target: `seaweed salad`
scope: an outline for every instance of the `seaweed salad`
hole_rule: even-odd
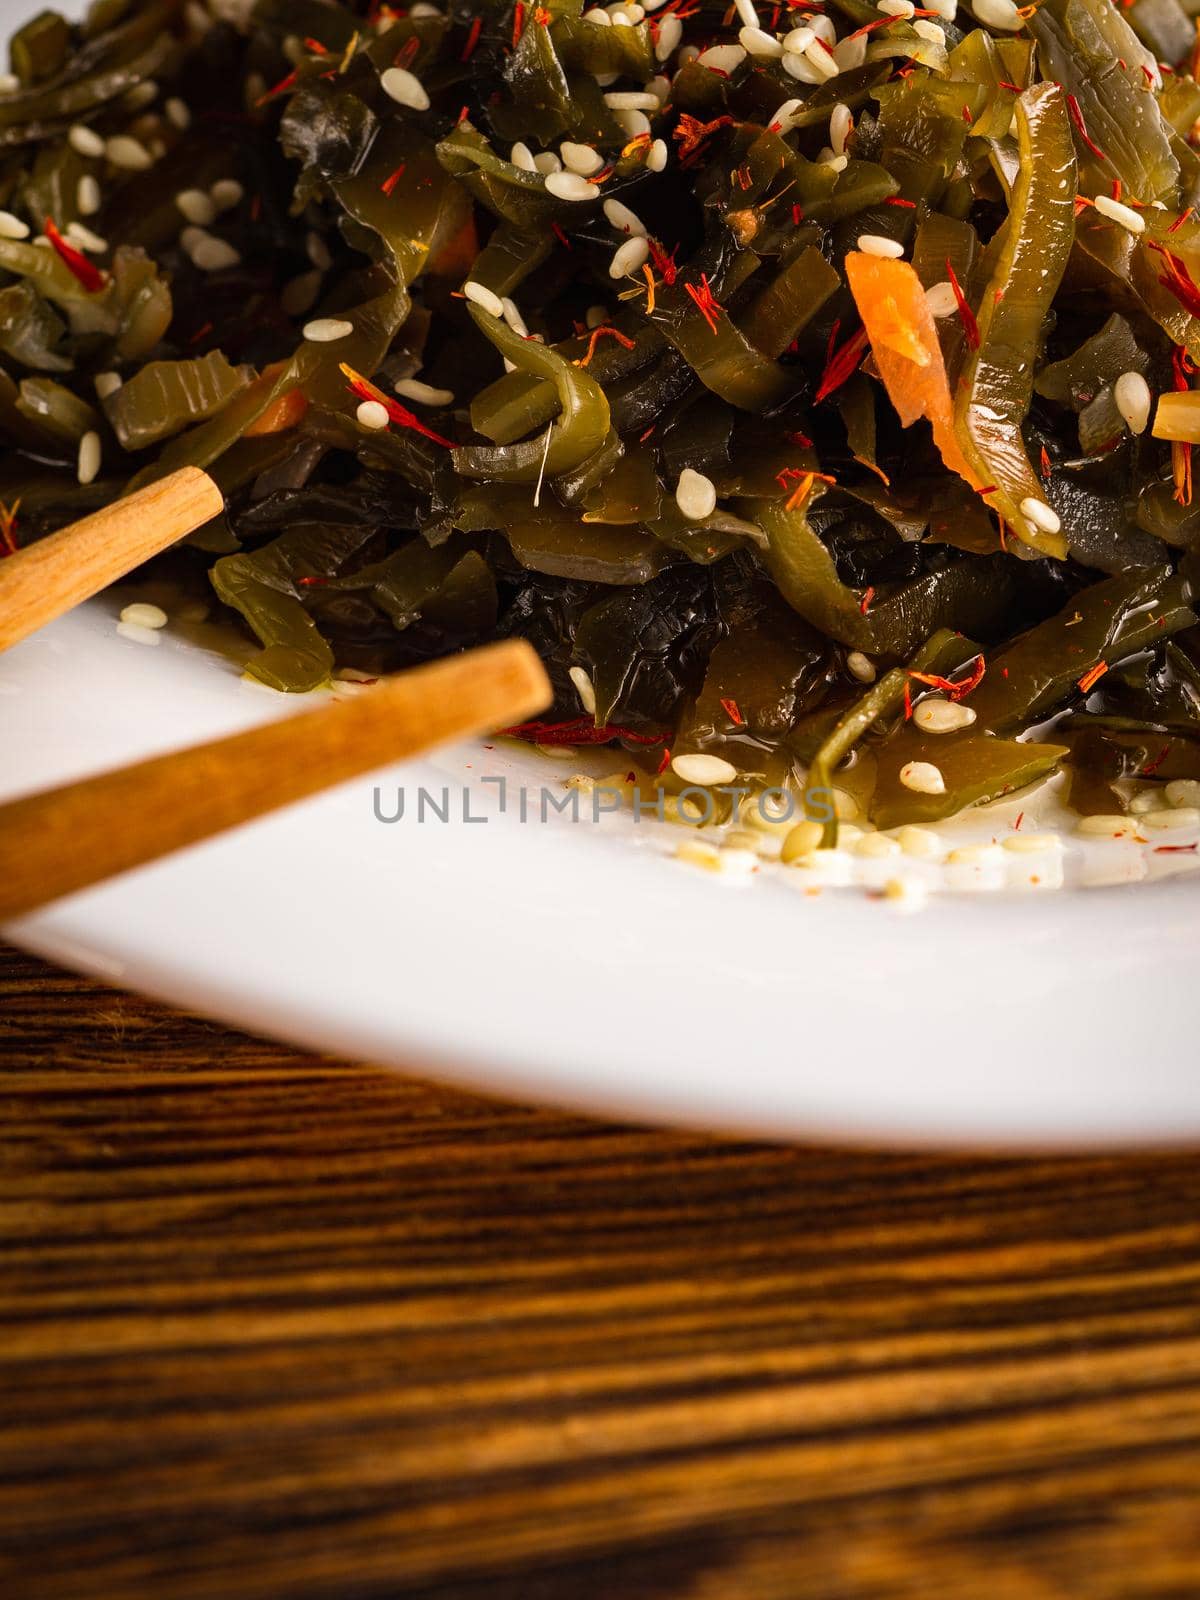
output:
[[[1121,811],[1129,783],[1200,779],[1200,630],[1192,603],[1200,543],[1191,451],[1200,440],[1200,177],[1196,25],[1180,0],[932,0],[655,0],[583,9],[579,0],[367,4],[97,0],[79,25],[45,11],[14,35],[0,101],[0,550],[11,550],[180,465],[205,467],[226,494],[226,510],[174,555],[258,641],[248,672],[279,690],[310,691],[341,671],[375,674],[496,637],[528,636],[548,664],[558,699],[547,720],[512,731],[541,745],[611,745],[623,767],[810,789],[837,776],[878,826],[934,820],[1064,769],[1080,812]]]

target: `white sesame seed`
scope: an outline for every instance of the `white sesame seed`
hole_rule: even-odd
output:
[[[674,772],[687,783],[707,787],[730,783],[737,779],[737,769],[725,759],[708,754],[695,753],[676,756],[671,762]]]
[[[649,135],[651,131],[651,123],[646,113],[639,110],[625,110],[613,112],[614,118],[623,131],[627,140],[637,138],[644,134]]]
[[[152,80],[146,80],[136,85],[125,94],[123,103],[129,110],[139,110],[149,105],[156,99],[159,92],[159,85]]]
[[[1036,531],[1040,531],[1050,534],[1056,534],[1061,531],[1061,520],[1057,513],[1045,502],[1039,498],[1030,496],[1023,499],[1020,503],[1019,509]]]
[[[865,63],[868,36],[857,32],[847,35],[834,46],[834,55],[839,70],[843,72],[856,70]]]
[[[394,66],[389,68],[381,75],[380,84],[386,94],[397,103],[415,110],[422,111],[428,109],[430,103],[428,94],[419,80],[409,70]]]
[[[189,225],[180,232],[180,244],[182,249],[190,255],[203,240],[213,237],[205,229],[196,225]]]
[[[947,888],[963,891],[992,891],[1001,889],[1005,882],[1005,860],[1003,852],[997,847],[986,844],[972,844],[952,850],[947,855],[944,871]]]
[[[100,435],[96,431],[92,430],[85,433],[79,443],[77,462],[77,477],[80,484],[87,485],[94,481],[100,469],[102,456]]]
[[[128,135],[117,135],[105,141],[104,150],[105,157],[111,165],[120,169],[130,171],[146,171],[153,165],[153,158],[145,146],[138,140]]]
[[[470,300],[492,315],[500,319],[504,318],[504,307],[502,299],[486,286],[469,279],[463,285],[463,294]]]
[[[744,50],[751,56],[761,59],[777,59],[783,55],[782,43],[774,36],[756,25],[745,25],[739,31],[739,41]]]
[[[21,85],[20,79],[13,73],[0,73],[0,95],[8,95],[17,93],[20,89]]]
[[[1145,231],[1145,220],[1139,212],[1128,206],[1105,195],[1097,195],[1093,201],[1094,209],[1107,218],[1123,227],[1132,234],[1139,235]]]
[[[103,401],[119,390],[122,386],[123,381],[118,373],[109,371],[97,374],[93,380],[94,388],[98,398]]]
[[[76,202],[79,212],[84,216],[95,216],[102,208],[102,191],[96,178],[90,174],[84,174],[78,180],[76,194]]]
[[[542,151],[533,157],[533,170],[544,177],[562,171],[563,164],[558,155],[552,151]]]
[[[178,192],[175,197],[175,206],[190,224],[206,227],[215,220],[217,213],[215,205],[207,192],[199,189],[191,189]]]
[[[1176,779],[1166,783],[1164,793],[1169,806],[1195,808],[1200,807],[1200,781],[1189,779]]]
[[[604,26],[611,26],[611,20],[607,12],[602,7],[594,7],[583,13],[582,21]]]
[[[1192,806],[1180,805],[1164,810],[1152,811],[1144,814],[1140,820],[1143,826],[1155,830],[1166,830],[1178,828],[1200,827],[1200,809]]]
[[[77,249],[93,253],[103,253],[109,248],[108,241],[97,234],[77,220],[68,224],[65,236]]]
[[[940,857],[943,848],[940,836],[931,830],[912,825],[907,825],[899,830],[896,837],[903,852],[915,858],[929,860]]]
[[[625,235],[646,236],[647,230],[635,212],[618,200],[609,198],[603,205],[604,213],[611,226]]]
[[[932,11],[945,20],[951,21],[955,19],[957,11],[957,0],[926,0],[923,9]]]
[[[532,153],[527,144],[522,141],[517,141],[512,147],[510,154],[510,163],[520,170],[534,172],[538,170]]]
[[[588,307],[585,313],[585,326],[590,329],[600,326],[608,320],[608,308],[602,304],[597,303]]]
[[[812,29],[815,37],[823,40],[832,47],[837,41],[837,32],[835,24],[830,17],[822,13],[815,13],[809,17],[808,24]]]
[[[218,272],[232,268],[240,264],[242,258],[237,249],[224,240],[209,236],[197,242],[190,252],[190,259],[198,269],[207,273]]]
[[[683,24],[673,12],[662,18],[655,43],[655,59],[660,62],[666,62],[680,44],[683,37]]]
[[[646,14],[644,8],[634,0],[633,3],[626,3],[624,9],[628,17],[631,24],[636,25],[640,23],[644,20]]]
[[[978,22],[984,26],[995,28],[1001,31],[1018,31],[1023,25],[1023,21],[1013,0],[972,0],[972,8]]]
[[[1045,833],[1021,833],[1017,832],[1006,837],[1002,842],[1002,847],[1011,853],[1018,854],[1043,854],[1059,846],[1057,835]]]
[[[652,141],[646,155],[646,166],[649,171],[660,172],[666,169],[669,154],[667,144],[663,139],[659,138]]]
[[[161,642],[161,634],[159,630],[149,628],[139,624],[122,621],[118,621],[115,630],[118,635],[130,641],[149,646],[158,646]]]
[[[99,158],[105,154],[105,140],[92,129],[84,124],[74,124],[68,132],[68,142],[78,154],[91,158]]]
[[[1141,435],[1147,426],[1152,405],[1152,395],[1146,379],[1137,371],[1129,371],[1120,375],[1114,385],[1114,398],[1116,406],[1131,434]]]
[[[380,431],[388,427],[390,419],[387,409],[380,401],[368,399],[361,402],[356,409],[356,419],[361,426],[374,431]]]
[[[610,278],[620,279],[638,272],[649,256],[648,240],[642,236],[634,236],[617,248],[610,262],[609,269]]]
[[[323,276],[315,270],[295,276],[282,287],[280,298],[281,307],[286,315],[293,317],[303,315],[311,309],[319,296]]]
[[[882,236],[870,234],[862,234],[857,237],[857,247],[861,252],[878,257],[899,258],[903,256],[904,248],[900,242]]]
[[[453,391],[434,387],[413,378],[397,380],[393,385],[394,392],[403,398],[411,400],[416,403],[439,407],[447,407],[454,403],[455,396]]]
[[[871,683],[875,681],[877,674],[875,665],[866,654],[858,650],[852,650],[847,654],[846,665],[852,676],[858,681],[864,683]]]
[[[821,40],[815,39],[804,53],[803,60],[816,72],[818,81],[827,81],[839,75],[840,68],[835,58]]]
[[[697,839],[687,839],[680,843],[674,851],[674,858],[703,870],[717,873],[722,871],[721,854],[714,846]]]
[[[733,73],[742,65],[746,58],[746,51],[739,45],[726,44],[713,46],[703,51],[698,58],[699,65],[707,69],[729,74]]]
[[[168,615],[160,606],[146,602],[134,602],[125,606],[120,613],[120,621],[150,629],[161,629],[168,624]]]
[[[604,167],[604,158],[591,146],[570,141],[564,141],[560,146],[560,154],[564,167],[569,171],[587,177]]]
[[[20,240],[28,238],[30,231],[29,225],[7,210],[0,210],[0,238]]]
[[[690,520],[698,521],[709,517],[715,509],[717,501],[716,489],[709,478],[691,468],[685,468],[678,479],[675,496],[677,505],[682,514]]]
[[[1120,838],[1135,836],[1141,819],[1136,820],[1119,814],[1096,814],[1081,818],[1076,827],[1076,833],[1085,836],[1096,836]]]
[[[608,13],[610,24],[614,26],[631,26],[633,19],[622,6],[609,7]]]
[[[945,781],[939,768],[927,762],[916,761],[907,763],[900,771],[899,778],[902,785],[914,792],[931,795],[945,794]]]
[[[816,36],[813,29],[808,26],[801,26],[788,32],[781,41],[782,50],[787,53],[802,55]]]
[[[781,104],[774,114],[769,125],[769,130],[779,133],[786,133],[790,129],[793,117],[803,107],[803,100],[796,98],[790,98]]]
[[[604,103],[612,110],[658,110],[660,104],[658,96],[652,93],[641,91],[618,91],[603,94]]]
[[[175,128],[182,131],[187,129],[191,125],[192,117],[190,109],[180,97],[170,97],[165,102],[164,109],[168,119]]]
[[[1135,815],[1140,815],[1147,812],[1161,809],[1162,795],[1157,788],[1151,788],[1133,796],[1129,803],[1128,810]]]
[[[857,799],[847,791],[835,788],[833,792],[833,800],[835,812],[839,822],[854,822],[860,815],[860,808]],[[844,828],[842,834],[842,843],[849,843],[854,835],[849,835]]]
[[[237,207],[243,199],[245,191],[243,185],[235,179],[220,179],[212,185],[209,191],[210,196],[219,213],[224,213]]]
[[[654,94],[659,102],[660,106],[665,105],[670,97],[672,89],[671,79],[665,74],[659,73],[649,80],[645,85],[646,90]]]
[[[972,708],[935,697],[930,697],[921,701],[914,710],[913,719],[917,726],[924,731],[937,734],[955,732],[976,722],[976,713]]]
[[[853,116],[848,105],[840,102],[834,106],[830,116],[830,145],[835,155],[845,154],[847,141],[853,127]]]
[[[741,24],[746,27],[755,28],[759,26],[759,17],[752,0],[735,0],[735,8]]]
[[[849,161],[848,155],[834,155],[831,150],[824,150],[821,155],[818,164],[825,166],[839,173],[847,169]]]
[[[510,328],[524,338],[529,336],[528,328],[518,306],[511,297],[505,296],[501,298],[503,312],[503,318]]]
[[[936,45],[945,46],[946,40],[944,30],[939,24],[928,19],[920,19],[913,22],[913,31],[918,37]]]
[[[896,840],[885,834],[875,832],[865,833],[854,843],[853,854],[867,859],[883,859],[901,855],[901,846]]]
[[[901,19],[908,20],[912,18],[915,8],[911,0],[876,0],[876,9],[881,13]]]
[[[925,290],[925,300],[931,315],[936,319],[942,319],[957,313],[957,300],[952,285],[947,281],[942,281],[931,286]]]
[[[306,323],[301,331],[304,339],[310,342],[323,343],[335,342],[351,335],[354,331],[354,324],[347,320],[335,318],[319,318]]]
[[[597,188],[580,175],[572,172],[555,172],[547,175],[544,181],[547,192],[559,200],[570,202],[595,202],[598,198]]]
[[[579,666],[572,666],[568,674],[577,692],[581,706],[586,714],[594,715],[596,711],[596,698],[595,691],[591,678],[585,669]]]
[[[693,62],[698,59],[700,52],[698,47],[694,45],[687,45],[680,50],[678,56],[678,65],[680,68]]]

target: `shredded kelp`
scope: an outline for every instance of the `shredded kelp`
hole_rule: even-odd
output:
[[[1200,779],[1200,509],[1193,504],[1192,449],[1200,440],[1200,177],[1196,25],[1178,0],[977,0],[973,8],[892,0],[660,0],[655,4],[367,4],[97,0],[81,25],[44,13],[14,37],[0,114],[0,557],[135,486],[191,462],[213,473],[228,505],[178,556],[260,646],[247,670],[280,690],[307,691],[341,671],[372,675],[499,636],[529,637],[550,668],[558,703],[519,735],[541,744],[614,745],[623,764],[672,780],[678,757],[706,755],[748,784],[843,785],[879,825],[936,819],[1066,768],[1083,810],[1121,810],[1134,780]]]

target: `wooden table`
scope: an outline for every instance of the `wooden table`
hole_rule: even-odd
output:
[[[0,1201],[0,1593],[8,1600],[263,1600],[934,1600],[1193,1600],[1200,1591],[1200,1169],[1192,1156],[1019,1160],[778,1148],[602,1124],[482,1099],[354,1064],[305,1056],[65,975],[7,950],[0,957],[0,1060],[4,1113]]]

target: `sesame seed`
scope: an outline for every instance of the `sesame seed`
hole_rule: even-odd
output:
[[[957,299],[949,281],[941,281],[925,289],[925,300],[931,315],[936,319],[941,319],[957,314]]]
[[[1141,435],[1147,426],[1152,405],[1152,394],[1146,379],[1137,371],[1129,371],[1120,375],[1114,385],[1114,400],[1118,410],[1131,434]]]
[[[158,646],[161,642],[161,634],[159,630],[146,627],[140,624],[122,621],[118,621],[115,630],[118,635],[130,641],[149,646]]]
[[[89,127],[83,124],[74,124],[68,132],[68,142],[78,154],[91,158],[103,157],[106,148],[104,139]]]
[[[175,128],[182,131],[190,127],[192,119],[191,112],[186,103],[180,97],[170,97],[165,101],[164,109],[168,119]]]
[[[893,16],[900,19],[908,20],[912,18],[915,8],[911,0],[876,0],[876,8],[880,13]]]
[[[703,67],[720,72],[732,74],[742,65],[746,58],[746,51],[739,45],[714,45],[704,50],[698,58],[698,63]]]
[[[501,298],[503,318],[510,328],[524,338],[529,336],[529,331],[521,312],[512,297],[505,296]]]
[[[1200,807],[1200,781],[1188,779],[1176,779],[1168,782],[1165,786],[1164,794],[1169,806],[1174,807]]]
[[[422,404],[438,407],[445,407],[453,404],[455,397],[453,391],[434,387],[413,378],[397,380],[393,386],[394,392],[403,398]]]
[[[560,155],[564,166],[567,170],[587,177],[604,167],[604,158],[591,146],[570,141],[564,141],[560,146]]]
[[[123,381],[118,373],[110,371],[97,374],[92,381],[98,398],[102,401],[108,398],[122,387]]]
[[[669,154],[667,144],[663,139],[659,138],[652,141],[646,156],[646,166],[649,171],[660,172],[666,169]]]
[[[77,208],[83,217],[96,215],[102,208],[102,191],[96,178],[90,174],[84,174],[78,180],[76,194]]]
[[[103,253],[109,248],[108,241],[97,234],[78,221],[72,221],[67,228],[65,236],[76,248],[93,253]]]
[[[647,233],[645,226],[635,212],[618,200],[610,198],[604,202],[603,209],[607,220],[618,231],[626,234],[644,237]]]
[[[831,18],[822,13],[816,13],[809,17],[808,23],[816,37],[823,40],[832,48],[837,41],[837,30]]]
[[[955,19],[957,11],[957,0],[926,0],[923,9],[932,11],[945,20],[951,21]]]
[[[862,234],[857,237],[857,246],[860,251],[873,256],[891,258],[899,258],[903,256],[904,248],[900,242],[882,236],[870,234]]]
[[[1047,503],[1036,497],[1026,497],[1020,503],[1019,509],[1036,531],[1040,531],[1055,535],[1061,531],[1061,520],[1057,513]]]
[[[940,857],[942,850],[942,842],[940,836],[933,831],[912,825],[907,825],[899,830],[896,837],[903,853],[918,859],[930,860]]]
[[[735,8],[741,23],[746,27],[755,28],[759,26],[759,17],[752,0],[735,0]]]
[[[865,62],[868,36],[857,32],[848,35],[839,41],[834,48],[834,57],[840,71],[845,72],[859,69]]]
[[[463,285],[463,294],[470,300],[492,315],[500,319],[504,318],[504,307],[502,299],[486,286],[469,279]]]
[[[644,134],[649,135],[651,131],[651,123],[646,113],[639,110],[625,110],[613,112],[614,118],[622,130],[627,140],[637,138]]]
[[[243,185],[236,180],[227,178],[219,180],[212,185],[209,191],[210,196],[219,213],[224,213],[237,207],[243,199],[245,191]]]
[[[972,8],[978,22],[984,26],[1010,32],[1019,30],[1023,25],[1023,21],[1013,0],[972,0]]]
[[[531,172],[537,171],[533,155],[528,146],[522,141],[517,141],[512,147],[510,154],[510,163],[520,170]]]
[[[830,151],[826,151],[819,163],[839,173],[847,169],[849,159],[847,155],[835,155]]]
[[[860,809],[857,799],[847,791],[835,788],[833,792],[833,799],[835,814],[839,822],[852,822],[860,816]],[[849,838],[843,828],[843,842],[849,842]]]
[[[146,80],[136,85],[128,91],[124,97],[124,105],[131,110],[139,110],[149,105],[156,99],[159,92],[158,84],[152,80]]]
[[[913,720],[922,731],[937,734],[955,732],[971,725],[976,721],[976,713],[972,708],[935,697],[923,699],[914,710]]]
[[[280,298],[281,307],[286,315],[293,317],[305,314],[313,307],[319,295],[323,276],[316,270],[295,276],[282,287]]]
[[[1131,814],[1140,815],[1150,811],[1161,809],[1162,801],[1162,793],[1156,788],[1151,788],[1133,796],[1129,803],[1128,808]],[[1168,804],[1171,803],[1168,796]]]
[[[547,175],[544,181],[547,192],[559,200],[571,202],[594,202],[598,197],[597,188],[580,175],[572,172],[554,172]]]
[[[945,46],[946,40],[944,31],[939,24],[928,19],[920,19],[913,22],[913,31],[918,37],[936,45]]]
[[[603,94],[603,98],[606,105],[613,110],[658,110],[660,103],[657,95],[642,91],[618,91]]]
[[[391,99],[404,106],[420,111],[428,109],[430,103],[428,94],[419,80],[414,74],[403,68],[394,66],[389,68],[381,75],[380,84],[384,91]]]
[[[1093,206],[1102,215],[1123,227],[1132,234],[1139,235],[1145,231],[1145,221],[1141,214],[1132,208],[1105,195],[1095,196]]]
[[[1141,819],[1135,820],[1119,814],[1095,814],[1081,818],[1076,827],[1076,833],[1085,836],[1104,836],[1116,838],[1133,837],[1136,833]]]
[[[779,858],[784,865],[806,860],[816,852],[820,846],[824,833],[823,825],[813,820],[805,819],[794,825],[785,836]]]
[[[120,169],[130,171],[146,171],[153,165],[153,158],[145,146],[138,140],[128,135],[118,135],[106,140],[104,147],[104,154],[111,165]]]
[[[21,84],[20,79],[13,73],[0,73],[0,94],[5,95],[15,94],[20,90]]]
[[[660,62],[666,62],[681,42],[683,35],[683,24],[673,12],[663,17],[658,28],[658,34],[655,44],[655,59]]]
[[[591,678],[585,669],[579,666],[574,666],[569,669],[568,675],[576,689],[581,706],[586,714],[594,716],[596,709],[596,698],[595,691]]]
[[[751,56],[762,59],[779,58],[783,53],[783,46],[776,37],[755,24],[743,26],[739,31],[739,41],[744,50]]]
[[[803,101],[797,98],[790,98],[781,104],[774,114],[769,125],[771,130],[780,133],[786,133],[791,127],[793,118],[803,105]]]
[[[874,832],[864,834],[855,843],[853,853],[858,856],[870,859],[883,859],[901,855],[901,846],[896,840],[885,834]]]
[[[725,759],[710,754],[695,753],[676,756],[671,763],[674,772],[687,783],[705,787],[731,783],[737,779],[737,769]]]
[[[1003,848],[1013,854],[1042,854],[1058,847],[1059,841],[1056,835],[1045,833],[1013,833],[1002,841]]]
[[[945,784],[943,776],[939,768],[927,762],[916,761],[905,764],[900,771],[899,778],[902,785],[914,792],[931,795],[939,795],[945,793]]]
[[[783,52],[802,55],[816,36],[813,29],[808,26],[802,26],[788,32],[783,38],[781,43]]]
[[[197,242],[190,252],[190,259],[198,269],[207,273],[217,272],[233,268],[241,263],[241,254],[225,240],[209,236]]]
[[[180,232],[180,244],[184,251],[190,255],[203,240],[213,237],[204,229],[196,225],[189,225]]]
[[[588,307],[585,313],[585,325],[589,330],[600,326],[606,322],[608,317],[608,310],[606,306],[597,303]]]
[[[858,681],[864,683],[871,683],[875,681],[877,674],[875,665],[866,654],[858,650],[852,650],[847,654],[846,665],[852,676]]]
[[[611,26],[631,26],[633,19],[623,7],[610,7],[608,13]]]
[[[309,322],[302,328],[302,334],[305,340],[318,343],[336,342],[354,333],[354,323],[343,319],[333,318],[319,318]]]
[[[835,155],[843,155],[846,151],[847,140],[853,128],[853,116],[848,106],[840,102],[834,106],[830,116],[830,145]]]
[[[374,431],[380,431],[388,427],[390,420],[387,408],[379,401],[372,399],[361,401],[356,410],[356,419],[361,426]]]
[[[655,94],[659,102],[660,106],[665,105],[670,97],[672,86],[671,80],[667,75],[660,73],[651,78],[645,85],[647,91]]]
[[[679,843],[674,852],[675,858],[688,864],[714,873],[721,871],[720,851],[706,842],[694,839],[689,839]]]
[[[93,429],[84,434],[79,443],[77,463],[77,477],[80,484],[86,485],[92,483],[100,470],[102,455],[100,435]]]
[[[690,520],[704,520],[712,514],[716,506],[717,498],[715,486],[709,478],[691,468],[684,468],[678,480],[675,496],[677,505],[682,514]]]
[[[29,225],[7,210],[0,210],[0,238],[19,240],[28,238],[30,231]]]
[[[594,7],[583,13],[582,21],[604,26],[611,26],[611,20],[606,11],[600,7]]]
[[[150,629],[161,629],[168,624],[168,615],[160,606],[146,602],[134,602],[125,606],[120,613],[120,621]]]
[[[190,224],[207,226],[215,220],[217,212],[211,197],[204,191],[197,188],[178,192],[175,197],[175,206]]]
[[[543,176],[547,176],[562,171],[563,164],[556,153],[552,151],[543,151],[533,157],[533,170]]]
[[[610,277],[620,279],[637,272],[649,257],[649,241],[643,236],[634,236],[621,245],[614,253],[609,266]]]
[[[1188,827],[1200,827],[1200,809],[1186,805],[1177,805],[1165,810],[1147,812],[1140,819],[1143,826],[1155,830],[1165,830]]]

